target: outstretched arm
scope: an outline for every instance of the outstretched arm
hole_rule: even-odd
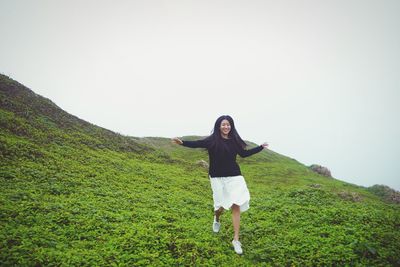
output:
[[[268,147],[268,145],[267,143],[263,143],[263,144],[254,148],[248,150],[242,149],[239,150],[238,154],[242,157],[247,157],[257,153],[263,150],[263,149]]]
[[[204,140],[188,141],[184,141],[176,137],[171,139],[172,141],[173,142],[177,144],[182,145],[186,147],[195,148],[207,148],[207,142]]]

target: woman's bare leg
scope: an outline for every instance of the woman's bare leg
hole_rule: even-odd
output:
[[[221,207],[219,209],[215,211],[215,213],[216,221],[219,222],[219,218],[222,213],[223,213],[224,209],[225,208]]]
[[[232,207],[232,218],[234,230],[234,240],[239,240],[239,236],[240,222],[240,206],[233,204]]]

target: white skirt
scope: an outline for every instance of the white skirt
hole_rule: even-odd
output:
[[[210,181],[213,194],[214,206],[214,210],[217,210],[222,207],[227,210],[230,209],[233,204],[240,206],[240,211],[243,212],[249,209],[250,194],[243,176],[239,175],[240,176],[221,177],[217,177],[211,178],[210,176]]]

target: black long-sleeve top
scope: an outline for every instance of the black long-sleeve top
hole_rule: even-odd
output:
[[[238,154],[242,157],[247,157],[259,152],[263,150],[263,146],[259,146],[248,150],[243,149],[241,146],[237,145],[233,139],[223,139],[223,148],[217,150],[211,147],[210,141],[203,139],[204,140],[190,141],[183,141],[183,146],[193,148],[204,148],[208,150],[209,160],[209,174],[211,178],[217,177],[221,177],[234,176],[241,175],[241,171],[239,166],[236,161],[236,157]]]

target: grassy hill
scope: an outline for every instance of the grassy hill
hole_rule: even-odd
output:
[[[0,76],[0,266],[175,266],[179,265],[260,266],[400,266],[400,206],[386,202],[365,188],[318,175],[295,160],[269,150],[239,161],[251,194],[251,209],[242,214],[241,233],[244,255],[239,256],[234,253],[230,243],[233,235],[230,212],[223,214],[220,234],[214,234],[211,229],[213,214],[211,191],[206,169],[197,162],[208,159],[205,151],[173,145],[168,138],[140,138],[124,136],[91,124],[65,112],[53,103],[6,76]],[[198,138],[192,135],[185,140]]]

